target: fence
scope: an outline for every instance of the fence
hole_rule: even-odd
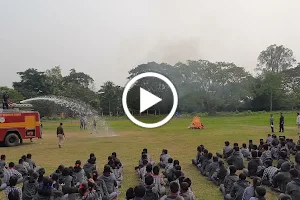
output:
[[[139,110],[135,110],[131,109],[130,111],[133,116],[139,116],[156,115],[161,115],[160,110],[150,109],[145,111],[141,113],[140,112]],[[118,111],[114,112],[101,112],[101,116],[123,116],[125,115],[124,111]]]

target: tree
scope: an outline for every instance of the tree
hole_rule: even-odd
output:
[[[26,99],[34,97],[41,95],[47,95],[51,94],[51,88],[49,84],[46,79],[48,79],[47,78],[44,72],[40,72],[36,69],[30,68],[22,72],[18,72],[16,73],[20,75],[21,81],[19,82],[13,82],[13,86],[15,90],[19,91]]]
[[[296,63],[296,59],[294,57],[293,52],[291,49],[287,48],[282,45],[278,46],[275,44],[268,46],[267,49],[263,51],[259,54],[258,59],[257,70],[258,70],[262,72],[271,72],[278,73],[282,71],[286,70],[292,67]]]
[[[264,80],[265,78],[267,82],[266,86],[265,91],[269,91],[264,95],[268,94],[270,101],[270,111],[274,110],[273,109],[273,106],[274,92],[277,93],[280,87],[278,84],[281,84],[281,78],[283,78],[277,75],[282,72],[291,68],[296,62],[296,60],[293,55],[293,51],[291,49],[287,48],[282,45],[278,46],[274,44],[270,46],[259,54],[258,59],[257,70],[259,70],[265,76],[261,76]]]
[[[103,84],[98,92],[99,96],[100,104],[103,112],[113,113],[120,112],[122,109],[122,98],[123,88],[117,85],[116,85],[112,82],[108,81]]]
[[[60,96],[61,95],[63,94],[63,90],[62,85],[63,77],[62,75],[60,66],[55,66],[55,67],[48,70],[46,70],[45,75],[46,75],[46,79],[48,83],[51,87],[51,94]]]
[[[71,68],[69,76],[63,77],[63,83],[73,83],[79,85],[80,85],[85,88],[89,88],[93,83],[94,82],[93,78],[92,78],[88,75],[82,72],[76,72],[76,70]]]

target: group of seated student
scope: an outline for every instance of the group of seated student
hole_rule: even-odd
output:
[[[6,196],[6,200],[79,200],[83,199],[88,200],[114,200],[120,195],[119,188],[121,187],[123,175],[123,166],[120,161],[115,152],[113,152],[111,156],[108,157],[108,163],[104,166],[102,174],[98,174],[98,169],[96,165],[96,159],[95,154],[91,153],[89,158],[86,163],[83,163],[79,160],[76,161],[74,166],[66,167],[63,165],[59,165],[57,169],[49,176],[45,176],[46,172],[44,168],[37,167],[29,154],[20,158],[18,166],[11,162],[7,164],[5,155],[1,155],[0,168],[0,186],[1,184],[0,191],[4,190]],[[17,184],[22,183],[20,187]]]
[[[191,179],[185,177],[178,160],[173,160],[166,149],[163,149],[160,157],[160,161],[156,164],[151,158],[149,154],[147,149],[143,149],[140,160],[139,159],[139,164],[135,169],[138,175],[140,182],[135,188],[129,188],[126,193],[126,199],[145,200],[173,200],[171,199],[180,200],[194,200],[196,199],[192,191],[191,186]]]
[[[250,140],[248,146],[244,143],[240,149],[238,143],[234,143],[233,148],[230,144],[230,142],[226,141],[222,153],[216,153],[216,157],[211,153],[202,145],[197,147],[197,155],[195,160],[192,160],[192,163],[197,166],[202,175],[207,176],[208,181],[211,181],[219,187],[224,196],[225,200],[265,200],[266,191],[265,187],[269,187],[274,191],[280,193],[278,200],[300,200],[300,135],[297,144],[291,139],[286,139],[282,137],[277,138],[275,134],[269,134],[266,140],[260,139],[260,142],[258,146],[254,144],[252,140]],[[247,177],[253,180],[252,186],[247,180]],[[247,167],[244,166],[244,161],[249,161]],[[228,164],[228,168],[224,167],[224,162]],[[292,162],[291,155],[294,155],[294,162]],[[242,171],[238,175],[237,173],[238,169]]]

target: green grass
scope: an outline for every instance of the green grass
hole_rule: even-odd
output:
[[[118,136],[116,137],[96,137],[90,134],[86,131],[80,131],[79,128],[78,120],[64,120],[64,126],[66,134],[66,139],[61,150],[57,146],[57,140],[55,131],[59,121],[43,121],[44,131],[43,139],[36,140],[32,143],[26,141],[24,145],[11,148],[1,147],[0,152],[7,155],[7,160],[16,162],[22,154],[32,153],[34,161],[46,169],[47,176],[54,171],[60,163],[69,166],[74,165],[75,160],[79,159],[85,162],[88,158],[91,152],[95,153],[97,158],[97,166],[99,166],[101,173],[103,165],[107,163],[107,157],[114,151],[117,153],[125,167],[124,172],[124,181],[121,189],[123,198],[128,187],[133,187],[139,182],[133,168],[137,165],[142,149],[146,147],[154,160],[158,161],[162,149],[166,148],[174,159],[180,160],[182,168],[186,175],[192,179],[192,186],[198,200],[210,199],[211,200],[218,200],[222,198],[218,188],[201,176],[194,166],[191,165],[191,160],[196,156],[196,147],[200,144],[204,144],[207,149],[214,153],[221,150],[225,140],[236,142],[240,144],[252,139],[257,143],[261,137],[264,139],[269,132],[269,113],[252,113],[248,116],[212,117],[202,117],[201,120],[205,126],[204,130],[187,130],[193,117],[174,119],[164,126],[156,129],[144,129],[136,126],[124,117],[107,119],[110,126]],[[297,141],[296,127],[295,125],[296,119],[296,114],[291,112],[285,114],[286,128],[286,132],[282,134]],[[278,195],[269,191],[266,199],[276,199]],[[156,121],[154,117],[142,117],[144,122]],[[278,125],[279,114],[274,114],[275,122]],[[4,199],[3,192],[1,192],[0,199]],[[279,132],[277,126],[275,131]]]

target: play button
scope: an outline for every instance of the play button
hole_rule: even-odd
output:
[[[177,109],[178,103],[178,97],[176,89],[172,82],[166,77],[160,74],[152,72],[145,72],[147,73],[143,73],[136,76],[128,82],[124,89],[122,99],[122,105],[125,113],[130,120],[137,125],[144,128],[156,128],[161,126],[165,124],[170,120],[171,120],[175,113]],[[152,77],[159,79],[163,82],[169,87],[171,91],[170,94],[172,91],[173,103],[172,108],[168,111],[169,113],[165,118],[158,122],[154,123],[146,123],[138,120],[133,116],[128,107],[127,102],[128,98],[127,100],[128,93],[130,90],[135,84],[138,81],[142,82],[143,81],[139,79],[147,78],[149,78],[147,77],[154,78]],[[140,98],[139,105],[139,112],[142,113],[157,104],[159,104],[165,100],[161,97],[157,97],[161,95],[156,95],[152,91],[150,92],[145,89],[141,87],[139,87],[139,100]],[[131,103],[137,104],[138,102],[135,101]]]
[[[161,101],[162,101],[162,99],[156,96],[142,88],[140,88],[140,113],[144,112],[144,111]]]

